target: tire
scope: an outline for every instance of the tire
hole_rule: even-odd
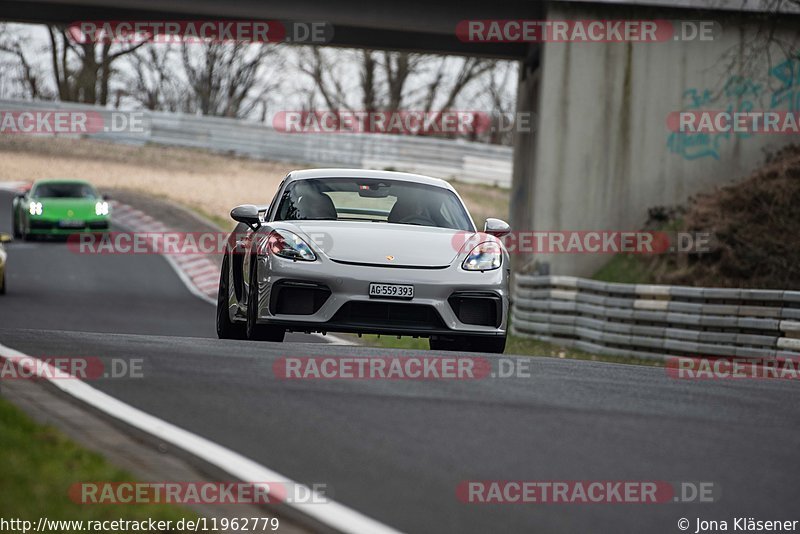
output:
[[[285,336],[285,328],[269,325],[257,324],[256,320],[257,316],[258,293],[257,274],[257,264],[254,262],[250,271],[250,280],[248,296],[246,331],[247,339],[254,341],[259,341],[282,342]]]
[[[429,341],[430,350],[455,351],[480,352],[503,354],[506,343],[506,336],[458,336],[453,338],[431,337]]]
[[[216,316],[216,328],[219,339],[247,339],[245,324],[233,322],[229,319],[228,307],[228,301],[229,287],[228,283],[229,277],[229,265],[228,256],[226,255],[223,260],[218,290],[218,294]]]
[[[6,294],[6,285],[5,274],[4,272],[2,278],[0,278],[0,295],[2,295]]]

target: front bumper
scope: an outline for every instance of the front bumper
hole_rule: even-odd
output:
[[[322,331],[423,336],[472,335],[505,336],[507,327],[508,307],[508,277],[507,264],[492,272],[466,272],[458,264],[442,269],[399,268],[344,264],[322,257],[313,262],[292,261],[270,255],[258,259],[258,280],[259,286],[258,323],[278,325],[294,331]],[[370,297],[368,291],[370,282],[414,285],[414,298],[410,300]]]
[[[30,217],[28,221],[27,233],[37,235],[60,235],[65,236],[76,233],[88,233],[107,232],[110,228],[110,221],[108,217],[99,217],[83,220],[70,221],[67,225],[63,220],[37,217]]]

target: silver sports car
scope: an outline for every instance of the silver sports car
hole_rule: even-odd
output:
[[[231,217],[240,223],[228,239],[223,260],[218,296],[217,329],[220,338],[282,341],[286,331],[365,333],[428,337],[431,349],[503,352],[507,333],[509,264],[508,252],[498,238],[510,230],[506,222],[488,218],[483,232],[478,232],[460,197],[446,181],[425,176],[385,171],[334,169],[293,171],[285,178],[269,206],[242,205],[231,210]]]

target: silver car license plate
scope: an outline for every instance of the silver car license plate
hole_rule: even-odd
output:
[[[370,283],[369,288],[369,296],[374,297],[393,298],[412,299],[414,296],[414,286],[412,285],[386,284],[380,283]]]

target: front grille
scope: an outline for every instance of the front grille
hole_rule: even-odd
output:
[[[43,230],[50,229],[54,228],[56,224],[52,221],[42,220],[29,220],[29,226],[31,230]]]
[[[432,306],[406,303],[366,302],[352,301],[343,305],[330,322],[355,326],[384,327],[397,327],[423,329],[441,329],[446,328],[438,313]]]
[[[502,299],[494,293],[464,292],[454,294],[449,297],[448,301],[455,314],[462,323],[474,325],[491,326],[496,328],[500,326],[502,317]]]
[[[273,315],[287,314],[296,315],[310,315],[316,313],[332,293],[326,286],[311,282],[283,280],[273,285],[270,300],[270,310]]]
[[[63,221],[59,221],[58,226],[60,229],[64,229],[77,230],[85,228],[86,225],[84,221],[65,220]]]
[[[109,225],[108,221],[92,221],[88,223],[89,228],[94,229],[108,229]]]

